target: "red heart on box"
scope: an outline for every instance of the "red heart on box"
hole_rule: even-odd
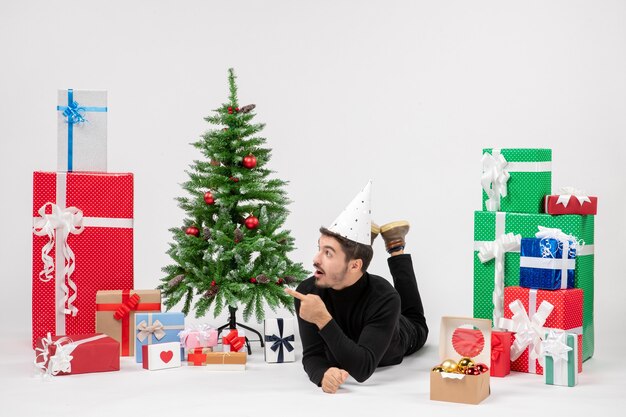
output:
[[[163,351],[160,353],[160,357],[161,359],[164,363],[168,363],[173,357],[173,353],[170,349],[170,351]]]

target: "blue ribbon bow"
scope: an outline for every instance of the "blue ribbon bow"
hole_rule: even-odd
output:
[[[63,116],[65,116],[68,127],[68,171],[73,171],[73,125],[86,122],[84,115],[85,112],[107,112],[107,107],[85,106],[81,106],[73,99],[73,89],[68,89],[68,106],[57,106],[57,111],[62,111]]]
[[[296,341],[293,334],[283,338],[283,319],[278,317],[277,322],[280,336],[273,334],[270,336],[265,334],[265,342],[272,342],[271,348],[275,353],[278,349],[278,355],[277,362],[280,363],[284,362],[284,356],[283,345],[290,353],[294,348],[290,342]]]

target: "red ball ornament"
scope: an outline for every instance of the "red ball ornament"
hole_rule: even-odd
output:
[[[212,280],[211,285],[213,287],[217,285],[215,280]]]
[[[235,110],[237,113],[240,111],[239,107],[236,107]]]
[[[256,167],[257,165],[257,160],[255,156],[253,154],[249,154],[243,158],[243,162],[242,163],[245,168],[251,169]]]
[[[185,233],[188,235],[192,235],[198,237],[200,232],[199,233],[199,229],[193,226],[191,226],[186,228]]]
[[[232,107],[228,107],[228,109],[227,109],[229,114],[233,114],[233,109]]]
[[[478,363],[480,364],[475,365],[476,369],[480,372],[478,373],[484,373],[488,371],[489,369],[489,368],[486,364],[482,363]]]
[[[284,279],[282,278],[278,278],[277,283],[277,285],[283,285],[284,283]]]
[[[251,277],[249,281],[251,282],[249,283],[256,284],[257,282],[257,281],[255,277]]]
[[[231,175],[230,180],[231,180],[236,183],[239,182],[239,178],[232,176]]]
[[[253,215],[248,216],[244,222],[244,223],[246,227],[247,228],[251,230],[256,228],[259,224],[259,220]]]
[[[211,192],[209,191],[207,191],[204,195],[204,200],[207,205],[213,205],[215,202],[214,198]]]

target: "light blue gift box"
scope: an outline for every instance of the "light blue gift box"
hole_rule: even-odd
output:
[[[180,342],[178,333],[184,329],[184,314],[179,312],[166,312],[164,313],[139,313],[135,314],[135,335],[136,341],[135,354],[137,363],[142,363],[142,346],[170,342]]]

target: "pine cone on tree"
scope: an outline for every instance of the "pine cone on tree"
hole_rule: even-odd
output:
[[[168,285],[171,289],[172,288],[176,286],[182,282],[184,278],[184,274],[180,274],[171,279],[168,283]]]
[[[266,284],[269,282],[269,278],[265,275],[263,274],[261,274],[256,277],[257,283],[262,284]]]
[[[204,293],[203,297],[206,298],[213,298],[217,293],[219,289],[219,287],[217,286],[213,286],[210,288]]]
[[[284,282],[289,285],[290,285],[296,282],[296,278],[292,276],[285,276],[284,278]]]
[[[238,228],[234,230],[234,242],[237,243],[241,242],[243,240],[244,236],[242,231]]]
[[[202,232],[203,234],[203,238],[208,241],[211,237],[212,236],[211,233],[210,228],[206,227],[204,227]]]
[[[251,104],[241,107],[240,112],[243,113],[248,113],[253,110],[256,106],[255,104]]]

